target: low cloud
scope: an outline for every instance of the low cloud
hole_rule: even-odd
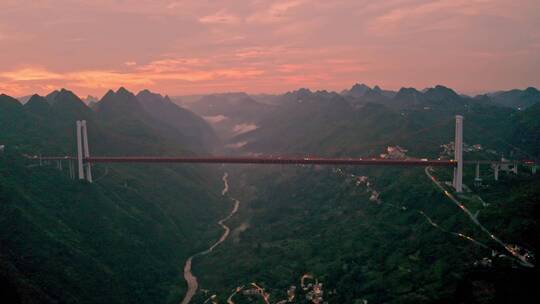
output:
[[[0,72],[0,78],[5,78],[9,81],[16,81],[14,82],[23,81],[48,80],[64,79],[62,75],[58,73],[51,72],[43,68],[37,67],[35,68],[29,67],[17,70],[5,72]]]
[[[219,123],[224,121],[228,119],[229,118],[223,115],[217,115],[215,116],[203,116],[203,120],[204,119],[209,122],[213,124]]]
[[[236,135],[244,133],[255,130],[259,127],[258,126],[254,124],[250,123],[241,123],[243,124],[238,124],[234,126],[232,132]]]
[[[246,141],[242,141],[240,142],[229,144],[228,144],[225,146],[226,148],[239,149],[245,146],[247,143]]]
[[[102,91],[113,87],[126,86],[140,89],[158,84],[162,82],[187,82],[191,83],[208,82],[219,80],[226,80],[247,79],[261,75],[264,71],[251,68],[217,68],[209,67],[193,68],[181,66],[174,70],[174,65],[165,67],[164,61],[154,62],[144,66],[126,65],[132,69],[127,71],[113,70],[82,70],[63,73],[51,71],[41,67],[28,67],[0,73],[0,81],[4,82],[4,91],[14,94],[24,94],[20,88],[33,88],[34,92],[41,92],[44,87],[53,87],[57,85],[61,87],[67,87],[84,88],[92,93],[95,89]]]

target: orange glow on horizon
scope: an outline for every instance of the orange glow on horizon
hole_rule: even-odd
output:
[[[163,0],[149,1],[124,0],[119,2],[80,0],[77,4],[61,5],[62,0],[47,0],[36,2],[6,0],[0,3],[0,92],[15,96],[47,93],[54,89],[65,87],[81,95],[102,96],[107,90],[123,86],[135,91],[147,88],[167,95],[182,95],[237,91],[252,93],[281,93],[303,87],[340,91],[356,83],[396,90],[402,87],[422,88],[443,84],[465,94],[540,85],[540,33],[540,19],[533,13],[540,10],[540,2],[533,0],[506,1],[502,0],[387,0],[375,1],[353,0],[334,1],[312,0],[233,0],[216,2]]]

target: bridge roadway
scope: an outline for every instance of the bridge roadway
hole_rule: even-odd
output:
[[[405,159],[401,160],[393,159],[365,158],[330,158],[308,157],[224,157],[222,156],[214,157],[141,157],[125,156],[127,157],[91,157],[83,159],[85,162],[94,163],[195,163],[218,164],[293,164],[316,165],[337,165],[374,166],[447,166],[447,167],[456,166],[457,162],[450,160]]]
[[[125,156],[121,157],[92,157],[84,159],[84,162],[97,163],[221,163],[244,164],[305,164],[328,165],[359,165],[422,166],[456,166],[457,162],[453,160],[397,159],[363,158],[331,158],[309,157],[229,157],[225,156],[211,157],[166,157]],[[538,162],[531,160],[507,160],[503,161],[491,160],[465,160],[464,165],[481,164],[512,164],[516,163],[528,165],[538,164]],[[71,156],[34,156],[25,155],[28,159],[54,160],[75,160],[78,158]]]

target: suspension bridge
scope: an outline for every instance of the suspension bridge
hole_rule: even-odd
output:
[[[476,173],[475,182],[480,181],[479,172],[480,164],[490,164],[495,174],[495,179],[498,179],[498,171],[502,168],[511,167],[512,172],[517,173],[518,164],[532,165],[534,174],[536,170],[536,164],[531,161],[509,161],[505,160],[497,161],[476,160],[463,161],[463,116],[457,114],[455,121],[454,159],[449,160],[417,158],[397,159],[375,158],[331,158],[315,157],[245,156],[236,157],[226,156],[182,157],[129,156],[90,156],[87,127],[86,121],[76,121],[77,133],[77,156],[25,156],[32,159],[39,159],[40,163],[44,161],[56,161],[61,169],[62,161],[69,161],[70,175],[75,176],[75,167],[72,163],[76,162],[79,179],[92,183],[92,164],[103,163],[176,163],[199,164],[248,164],[317,165],[323,165],[378,166],[417,166],[426,167],[430,166],[443,167],[451,167],[454,171],[452,184],[457,192],[463,192],[463,165],[476,164]]]

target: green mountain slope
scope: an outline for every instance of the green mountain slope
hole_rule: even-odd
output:
[[[540,103],[540,91],[533,87],[526,88],[528,89],[522,90],[517,89],[506,91],[498,92],[491,94],[491,98],[493,101],[493,103],[502,106],[509,107],[517,109],[525,109],[536,104]]]
[[[371,303],[501,303],[527,300],[540,297],[534,283],[540,276],[537,270],[517,267],[505,258],[493,258],[491,249],[504,253],[504,249],[493,241],[435,187],[425,175],[422,169],[365,169],[343,168],[343,172],[313,168],[278,168],[262,171],[255,168],[231,174],[238,181],[230,189],[242,202],[241,214],[230,225],[244,228],[233,230],[233,238],[213,255],[199,261],[195,265],[202,288],[209,289],[224,301],[233,288],[255,281],[272,294],[271,299],[278,300],[286,297],[285,292],[291,284],[298,285],[298,278],[308,272],[324,283],[324,299],[330,303],[361,303],[364,299]],[[479,220],[498,237],[511,244],[518,244],[536,252],[540,249],[538,234],[540,227],[536,220],[540,207],[538,198],[539,180],[526,174],[519,179],[509,177],[501,184],[487,182],[490,187],[478,193],[491,205],[484,207],[477,201],[462,198],[473,212],[480,211]],[[493,259],[492,267],[476,266],[484,258]],[[436,174],[445,181],[451,172],[441,169]],[[368,176],[369,186],[350,176]],[[379,200],[373,202],[369,188],[379,192]],[[458,233],[474,238],[481,245],[451,233]],[[466,182],[472,180],[472,170],[467,170]]]
[[[70,92],[63,90],[46,100],[35,96],[24,107],[5,95],[0,98],[0,143],[6,147],[0,158],[0,281],[11,287],[9,292],[23,303],[155,303],[179,302],[185,290],[185,283],[182,277],[183,264],[188,256],[207,247],[221,233],[214,221],[224,214],[229,206],[221,197],[221,173],[215,167],[128,165],[93,165],[95,183],[91,184],[69,179],[67,162],[61,171],[55,168],[56,164],[45,162],[41,168],[37,162],[25,159],[22,154],[73,155],[75,140],[74,128],[76,119],[86,119],[88,123],[91,152],[100,155],[173,155],[190,152],[191,142],[183,142],[184,137],[174,137],[174,129],[142,112],[123,117],[123,112],[95,113]],[[109,100],[115,105],[122,104],[122,100]]]
[[[275,301],[286,297],[285,290],[305,273],[313,274],[325,284],[325,300],[331,303],[424,303],[501,303],[539,298],[533,283],[540,277],[537,270],[522,268],[500,255],[506,250],[495,242],[433,184],[421,168],[345,168],[335,171],[321,167],[298,166],[294,168],[278,166],[269,168],[237,168],[230,178],[237,181],[231,187],[232,194],[242,201],[242,209],[233,223],[232,239],[213,255],[196,262],[194,266],[202,287],[218,294],[223,302],[235,287],[254,282],[264,287]],[[521,112],[508,108],[495,106],[487,101],[460,96],[450,89],[438,86],[422,92],[412,89],[402,89],[394,97],[375,102],[355,103],[336,94],[303,90],[284,95],[276,110],[261,122],[258,129],[236,137],[232,142],[246,142],[241,152],[286,155],[377,156],[388,145],[399,145],[408,149],[411,157],[438,158],[442,150],[440,146],[453,140],[456,114],[465,116],[465,143],[482,145],[482,152],[465,152],[465,159],[497,159],[502,154],[520,158],[537,155],[532,148],[520,141],[536,134],[534,108]],[[473,187],[474,167],[466,166],[465,182],[473,191],[459,197],[488,229],[505,241],[538,252],[540,227],[535,219],[540,206],[538,198],[538,176],[531,175],[529,167],[522,167],[520,176],[506,175],[497,183],[487,165],[481,169],[485,187]],[[451,181],[450,169],[436,169],[436,176],[442,181]],[[357,176],[368,176],[369,184],[358,182]],[[492,266],[486,267],[481,264],[484,258],[492,260]],[[517,134],[518,126],[529,126]]]
[[[167,95],[164,97],[159,94],[151,92],[147,90],[143,90],[136,95],[144,109],[148,113],[156,120],[164,122],[173,127],[187,137],[187,141],[191,142],[199,150],[210,150],[216,147],[218,143],[218,139],[211,126],[200,117],[190,111],[180,107],[172,102]]]

